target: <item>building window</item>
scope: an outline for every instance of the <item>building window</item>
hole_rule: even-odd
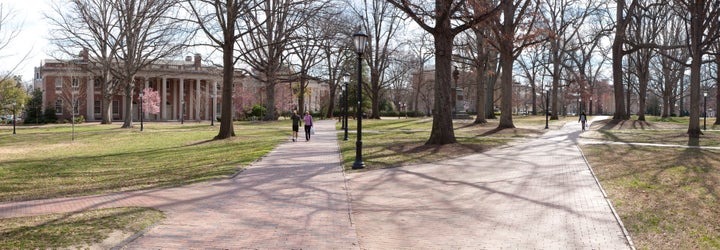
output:
[[[74,103],[73,110],[75,115],[79,115],[79,107],[80,103],[79,100],[75,99],[73,103]]]
[[[119,115],[119,111],[120,109],[119,101],[117,100],[113,100],[112,104],[113,110],[113,115]]]
[[[80,84],[79,83],[79,79],[77,78],[72,78],[72,87],[73,91],[78,91],[79,89]]]
[[[95,101],[94,104],[94,113],[98,115],[102,114],[101,113],[102,107],[102,102],[100,101]]]
[[[101,78],[96,78],[94,81],[94,91],[99,92],[101,91],[101,87],[102,83],[101,82]]]
[[[55,109],[56,115],[62,115],[63,103],[63,101],[59,99],[55,101]]]
[[[56,78],[55,81],[55,91],[58,92],[62,92],[62,79],[60,78]]]

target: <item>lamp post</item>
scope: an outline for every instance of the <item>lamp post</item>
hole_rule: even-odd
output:
[[[703,126],[703,130],[706,130],[706,126],[707,110],[707,98],[708,92],[706,91],[703,92],[704,100],[704,113],[703,118],[704,116]]]
[[[348,135],[348,106],[349,102],[348,91],[348,86],[350,79],[350,74],[346,72],[343,76],[343,83],[342,88],[344,99],[344,105],[343,109],[344,109],[343,115],[344,133],[344,139],[342,140],[346,141],[349,140]]]
[[[549,129],[549,96],[550,88],[546,86],[545,88],[546,90],[546,105],[545,109],[546,113],[546,120],[545,129]]]
[[[357,107],[356,111],[357,127],[356,155],[355,161],[352,166],[352,169],[362,169],[366,167],[362,161],[362,56],[365,50],[366,44],[366,40],[368,37],[361,29],[353,35],[353,38],[355,50],[358,56],[358,67],[357,96]]]
[[[13,125],[13,135],[17,134],[16,133],[16,108],[17,102],[15,101],[13,101],[13,115],[12,119]]]
[[[593,99],[591,95],[589,105],[589,115],[592,116],[592,111]]]
[[[185,109],[184,110],[185,105],[184,107],[185,101],[183,100],[181,100],[181,114],[180,121],[181,119],[181,124],[184,124],[184,111]]]
[[[144,118],[143,101],[143,90],[140,90],[139,94],[140,102],[140,116],[141,126],[140,130],[141,132],[144,131]]]
[[[577,113],[578,117],[579,116],[582,110],[582,100],[579,96],[578,100]]]
[[[216,98],[215,94],[211,94],[211,101],[212,105],[211,110],[212,113],[211,118],[211,126],[214,126],[214,122],[216,114],[215,107],[216,107],[215,98]]]

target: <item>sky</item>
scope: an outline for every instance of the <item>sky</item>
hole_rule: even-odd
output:
[[[7,22],[12,27],[18,27],[20,33],[12,40],[8,46],[0,51],[0,72],[7,72],[12,70],[17,64],[18,68],[13,73],[13,75],[21,75],[24,82],[31,83],[34,72],[34,68],[40,65],[43,60],[50,57],[44,52],[49,48],[49,44],[47,40],[48,32],[47,24],[42,14],[50,9],[48,0],[0,0],[3,14],[12,11],[12,19]],[[5,22],[0,32],[5,33]],[[22,60],[25,55],[28,55],[28,59]]]

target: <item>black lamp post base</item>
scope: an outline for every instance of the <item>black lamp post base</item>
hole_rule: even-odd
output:
[[[365,168],[365,164],[361,161],[355,161],[352,166],[352,169],[363,169]]]

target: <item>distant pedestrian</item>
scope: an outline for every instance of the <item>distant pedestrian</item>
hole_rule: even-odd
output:
[[[299,127],[301,119],[301,117],[297,114],[297,110],[293,110],[293,113],[291,117],[292,121],[292,130],[293,132],[292,137],[292,141],[295,142],[296,142],[298,137]]]
[[[308,110],[307,112],[306,110],[305,114],[304,118],[303,116],[306,141],[308,141],[310,140],[311,132],[313,125],[313,120]]]
[[[586,128],[587,118],[586,114],[583,112],[582,112],[579,117],[579,122],[583,123],[582,124],[582,129],[584,132]]]

